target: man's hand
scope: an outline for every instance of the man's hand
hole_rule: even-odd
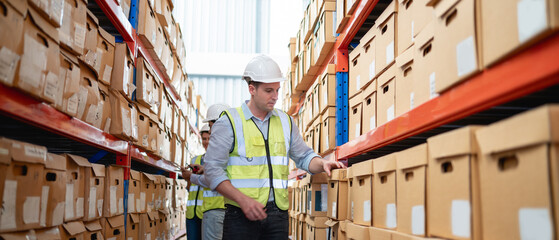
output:
[[[190,167],[193,168],[193,173],[198,174],[200,175],[204,173],[204,167],[202,165],[196,164],[190,164]]]
[[[340,162],[326,160],[318,157],[314,157],[311,161],[309,165],[309,170],[310,172],[315,174],[317,173],[326,172],[329,177],[331,174],[331,170],[333,169],[342,168],[346,168],[346,166]]]
[[[190,182],[190,178],[192,174],[192,172],[183,167],[181,167],[181,170],[182,176],[186,181]]]
[[[243,212],[248,219],[252,221],[262,220],[266,219],[267,215],[262,204],[251,198],[247,196],[245,196],[242,201],[239,202],[239,206],[240,205]]]
[[[331,176],[331,170],[341,168],[346,168],[346,166],[340,162],[336,161],[330,161],[324,160],[323,163],[323,168],[325,172],[326,172],[328,176]]]

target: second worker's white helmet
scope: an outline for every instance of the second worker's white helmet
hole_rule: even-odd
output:
[[[277,63],[271,58],[265,55],[259,55],[250,60],[246,67],[243,75],[243,79],[248,82],[253,81],[257,82],[268,83],[281,82],[285,80]]]
[[[209,107],[207,111],[206,118],[202,121],[205,123],[212,121],[215,121],[220,117],[221,113],[231,107],[228,106],[230,105],[225,104],[217,103],[219,104],[214,104]]]

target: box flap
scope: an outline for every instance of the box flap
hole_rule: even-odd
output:
[[[347,174],[347,169],[334,169],[331,171],[331,175],[330,180],[337,181],[347,181],[346,172]]]
[[[88,9],[87,10],[87,17],[92,19],[95,22],[98,27],[99,23],[99,22],[96,16]]]
[[[394,153],[378,158],[374,160],[374,174],[379,173],[391,171],[395,171],[396,169],[396,154],[398,153]]]
[[[76,65],[78,65],[79,64],[78,57],[73,54],[69,52],[65,49],[61,47],[60,48],[60,54],[64,56],[63,57],[72,63]]]
[[[394,79],[396,75],[396,66],[395,64],[391,64],[391,66],[379,75],[377,79],[377,85],[379,88],[386,84],[388,82]]]
[[[64,171],[66,170],[66,164],[67,162],[65,157],[64,156],[51,153],[49,153],[48,152],[47,157],[45,164],[45,168]]]
[[[474,133],[479,129],[483,127],[481,126],[472,125],[464,127],[451,131],[434,136],[427,139],[428,145],[428,156],[435,159],[456,156],[460,155],[475,154],[477,147],[475,143],[475,138]]]
[[[370,236],[374,236],[377,238],[375,239],[384,240],[390,240],[392,239],[392,235],[394,231],[392,231],[380,228],[374,227],[370,227],[369,230]]]
[[[340,222],[332,219],[328,219],[325,223],[325,225],[330,226],[328,227],[333,227],[339,223]]]
[[[141,221],[140,220],[139,214],[135,213],[131,213],[129,214],[130,218],[129,218],[132,224],[137,224]]]
[[[22,240],[37,239],[36,236],[35,232],[32,230],[28,230],[30,231],[20,232],[4,233],[0,233],[0,237],[3,239],[10,240]]]
[[[113,46],[115,46],[115,37],[106,31],[102,28],[98,28],[99,36],[100,36],[106,41]]]
[[[78,165],[82,167],[91,167],[91,164],[86,158],[79,156],[71,154],[64,154],[68,157],[67,158],[73,161]]]
[[[106,86],[102,84],[98,84],[99,91],[103,94],[107,96],[107,102],[108,100],[109,88]]]
[[[151,174],[145,173],[141,173],[151,181],[155,182],[156,178]]]
[[[35,25],[46,34],[54,41],[59,44],[59,40],[58,31],[54,26],[50,24],[47,19],[45,19],[33,8],[28,8],[28,13],[29,13],[28,17],[31,17],[32,20]]]
[[[144,115],[148,117],[150,116],[150,112],[149,108],[143,106],[138,104],[139,105],[136,105],[138,109],[139,112]]]
[[[328,219],[327,217],[311,217],[310,215],[306,215],[305,222],[309,225],[316,228],[328,228],[328,225],[325,224]]]
[[[60,240],[60,231],[58,226],[56,227],[48,228],[35,230],[36,232],[36,239],[45,240]]]
[[[28,5],[27,1],[17,0],[7,0],[12,7],[15,8],[24,18],[27,14]]]
[[[6,141],[11,142],[11,147],[10,145],[9,153],[12,159],[17,161],[30,163],[34,163],[45,164],[47,155],[47,151],[46,147],[36,145],[32,144],[4,138]]]
[[[300,214],[299,217],[299,221],[304,222],[305,220],[306,214]]]
[[[89,232],[98,231],[102,229],[101,225],[99,221],[100,220],[95,220],[85,223],[85,227]]]
[[[159,214],[156,212],[148,212],[147,215],[148,213],[148,217],[150,221],[153,221],[159,219]]]
[[[427,144],[422,144],[396,153],[397,163],[397,169],[402,170],[400,169],[405,169],[414,167],[423,166],[427,165]]]
[[[335,117],[336,115],[336,107],[327,107],[327,108],[323,114],[322,115],[322,119],[323,121],[330,117]]]
[[[391,1],[391,2],[384,10],[379,17],[375,21],[377,28],[381,28],[396,11],[396,1]]]
[[[483,154],[490,154],[497,153],[518,148],[550,142],[559,142],[559,105],[555,104],[550,104],[522,113],[480,129],[475,133],[480,149]]]
[[[349,100],[349,105],[352,109],[359,106],[362,102],[362,92],[360,91],[359,93],[354,96],[350,99]]]
[[[367,161],[360,162],[352,165],[352,169],[353,177],[365,176],[369,175],[373,175],[374,170],[373,172],[374,167],[373,164],[373,160],[365,160]]]
[[[412,45],[406,50],[398,56],[397,56],[395,61],[398,68],[402,69],[408,65],[413,62],[414,58],[415,49],[415,45]]]
[[[123,226],[124,226],[124,216],[122,215],[118,215],[118,216],[107,218],[107,220],[112,228],[117,228]]]
[[[91,164],[93,172],[95,177],[105,177],[105,165],[99,164],[95,164],[93,163]]]
[[[133,170],[130,170],[130,179],[140,181],[141,179],[141,172]]]
[[[415,38],[415,42],[414,45],[416,50],[421,50],[425,48],[427,44],[433,40],[434,38],[435,24],[437,23],[434,21],[432,21],[424,27],[418,34]]]
[[[347,226],[347,224],[351,222],[352,221],[346,220],[345,221],[341,221],[339,222],[341,231],[344,232],[346,232]]]
[[[64,223],[63,226],[64,228],[70,236],[74,236],[81,233],[86,231],[86,230],[83,223],[80,221],[73,221],[75,222]]]

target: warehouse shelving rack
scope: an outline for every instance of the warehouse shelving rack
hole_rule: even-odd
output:
[[[378,0],[360,0],[357,8],[342,32],[337,38],[334,46],[327,56],[329,60],[320,65],[320,73],[330,63],[336,63],[336,149],[322,157],[331,158],[351,164],[378,157],[408,148],[425,142],[428,137],[470,124],[488,124],[545,103],[559,102],[559,63],[559,33],[554,34],[489,68],[423,104],[392,120],[348,142],[348,50],[355,45],[354,41],[364,23],[370,21],[371,14],[383,7]],[[306,173],[301,170],[291,172],[290,177],[300,177]],[[302,106],[301,100],[298,105],[290,110],[290,114],[296,114]]]
[[[16,131],[24,129],[36,132],[32,134],[28,134],[21,139],[32,143],[40,142],[54,146],[62,145],[79,148],[81,155],[90,155],[89,162],[97,162],[108,155],[112,158],[106,163],[119,165],[124,167],[124,179],[125,183],[124,198],[124,214],[127,215],[127,205],[129,172],[133,165],[138,164],[138,168],[146,169],[153,173],[162,174],[175,179],[180,175],[179,167],[172,162],[160,158],[139,148],[124,140],[119,139],[78,119],[60,112],[50,105],[41,102],[12,88],[0,84],[0,115],[0,119],[4,119],[3,122],[17,122],[17,129],[8,131],[9,126],[2,127],[4,136],[13,137],[17,135]],[[170,83],[170,79],[163,72],[155,62],[155,56],[152,56],[138,39],[136,32],[138,11],[138,0],[131,0],[130,15],[128,20],[115,0],[96,0],[88,3],[88,8],[101,20],[99,25],[116,37],[116,42],[125,42],[136,58],[140,54],[151,64],[160,80],[170,92],[171,98],[174,104],[182,109],[181,99],[178,93]],[[190,131],[200,137],[198,129],[188,121]],[[184,236],[187,232],[183,230],[174,236],[177,238]],[[49,135],[48,139],[40,139],[37,135]],[[101,24],[106,21],[109,24]]]

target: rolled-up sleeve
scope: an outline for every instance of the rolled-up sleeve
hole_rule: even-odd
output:
[[[204,188],[209,188],[209,183],[205,177],[205,175],[193,174],[192,174],[190,178],[191,183],[194,184],[198,185]]]
[[[205,155],[204,162],[205,172],[198,183],[202,186],[206,183],[213,191],[222,181],[229,180],[226,173],[227,164],[229,159],[229,151],[233,145],[234,139],[232,127],[228,117],[224,115],[217,120],[212,127],[209,145]]]
[[[297,168],[302,169],[309,172],[309,165],[311,161],[314,157],[321,157],[313,151],[314,150],[307,146],[298,130],[298,128],[295,124],[292,118],[290,117],[292,124],[291,141],[289,153],[289,157],[296,163]]]

